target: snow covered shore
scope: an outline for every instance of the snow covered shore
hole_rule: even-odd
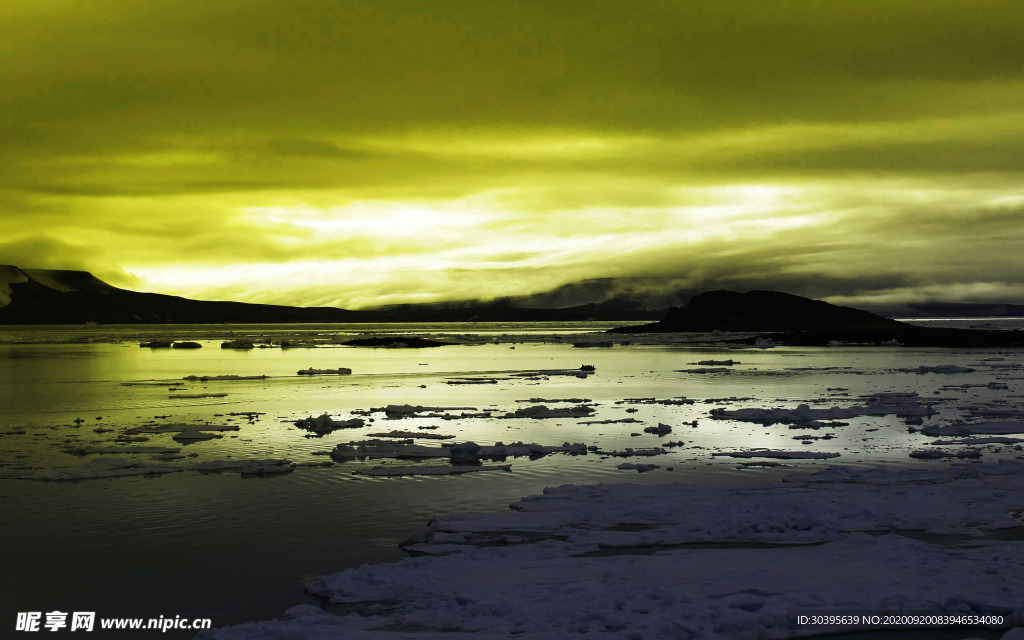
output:
[[[316,579],[307,589],[324,600],[324,608],[299,604],[279,619],[202,632],[200,640],[368,638],[526,638],[747,639],[794,638],[866,628],[847,624],[822,627],[799,623],[799,615],[867,615],[893,613],[996,616],[1002,621],[992,626],[1007,640],[1024,637],[1024,599],[1024,463],[968,464],[930,470],[830,468],[812,475],[788,476],[784,481],[745,485],[564,485],[518,501],[508,513],[458,514],[435,519],[403,544],[417,556],[389,564],[367,565]],[[968,625],[957,638],[976,637]]]

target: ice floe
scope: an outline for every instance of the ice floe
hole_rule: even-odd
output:
[[[380,466],[365,470],[354,471],[355,474],[379,477],[390,477],[420,475],[459,475],[472,472],[495,471],[511,471],[511,465],[438,465],[434,466]]]
[[[412,438],[444,440],[456,438],[454,435],[439,434],[396,430],[392,430],[387,432],[378,432],[366,434],[368,437],[377,438],[397,438],[408,439]]]
[[[976,369],[952,364],[943,364],[945,365],[927,366],[923,365],[913,369],[906,368],[898,369],[896,371],[920,374],[934,373],[937,374],[950,374],[971,373],[976,371]]]
[[[712,374],[729,373],[733,370],[727,367],[699,367],[701,368],[696,368],[676,370],[676,372],[694,374]]]
[[[220,398],[225,397],[229,394],[222,392],[218,392],[216,393],[196,393],[174,394],[167,397],[173,399],[190,399],[213,398]]]
[[[645,427],[644,432],[653,434],[658,436],[662,436],[672,432],[672,427],[663,423],[658,423],[657,427]]]
[[[1010,434],[1024,434],[1024,421],[1005,421],[1003,422],[989,422],[970,424],[954,424],[945,426],[935,425],[930,425],[921,429],[922,434],[933,437],[952,436],[965,436],[979,434],[1001,435]]]
[[[296,465],[288,460],[280,459],[240,459],[238,460],[219,460],[202,462],[191,465],[186,469],[207,473],[229,471],[236,471],[244,475],[272,475],[288,473],[294,470]]]
[[[449,458],[449,449],[441,447],[430,447],[413,444],[413,440],[386,440],[374,439],[355,442],[337,444],[330,453],[331,457],[336,459],[365,458],[394,458],[398,459],[419,458]]]
[[[550,408],[545,405],[537,405],[528,407],[520,408],[501,417],[508,418],[524,418],[539,419],[562,418],[571,418],[588,417],[594,413],[594,409],[590,406],[582,405],[567,407]]]
[[[625,457],[642,456],[644,457],[667,454],[666,450],[660,447],[635,449],[628,447],[622,450],[613,450],[609,451],[601,450],[597,450],[597,454],[616,457]]]
[[[959,459],[972,458],[981,458],[982,452],[978,450],[966,449],[968,450],[952,451],[932,449],[930,450],[917,450],[909,452],[909,457],[917,459],[932,459],[955,458]]]
[[[444,417],[444,412],[455,411],[475,411],[476,407],[451,407],[429,406],[402,404],[390,404],[384,407],[371,408],[369,412],[383,412],[389,419],[396,419],[412,417],[424,413],[428,414],[432,417]]]
[[[329,414],[325,413],[317,417],[308,416],[308,418],[295,421],[296,426],[307,430],[319,435],[324,435],[332,432],[338,429],[359,428],[365,426],[365,421],[360,418],[354,418],[346,420],[334,420]]]
[[[148,454],[161,455],[178,453],[181,449],[176,447],[142,446],[98,446],[94,447],[84,447],[66,448],[62,450],[66,453],[82,456],[87,455],[101,454],[105,455],[118,454]]]
[[[866,406],[837,407],[814,409],[807,404],[800,404],[795,409],[775,408],[768,409],[752,408],[729,409],[719,408],[710,410],[710,416],[715,419],[751,422],[767,425],[778,423],[805,423],[826,420],[844,419],[862,416],[876,416],[895,415],[902,417],[929,416],[936,412],[930,405],[912,402],[874,402]]]
[[[994,437],[972,438],[966,438],[950,440],[937,440],[927,443],[931,445],[973,445],[996,444],[1010,444],[1024,442],[1024,438],[1020,438],[993,436]]]
[[[42,470],[32,474],[20,477],[24,479],[50,481],[69,481],[108,478],[139,475],[157,475],[184,471],[183,467],[159,465],[143,461],[120,458],[99,457],[91,459],[79,465]]]
[[[642,473],[660,468],[660,465],[654,464],[648,464],[620,463],[616,468],[624,470],[635,470]]]
[[[747,451],[713,452],[711,456],[722,456],[744,458],[767,458],[790,459],[827,459],[839,457],[840,453],[830,452],[792,451],[761,449]]]
[[[352,373],[352,369],[348,368],[324,369],[308,368],[297,371],[297,375],[347,375]]]
[[[145,433],[152,434],[183,432],[207,431],[238,431],[239,427],[235,425],[191,424],[193,423],[173,423],[155,426],[146,426],[134,427],[127,429],[124,433],[128,435],[133,435]]]
[[[514,637],[565,640],[579,638],[755,640],[852,631],[852,626],[813,630],[793,627],[793,614],[860,611],[1001,615],[1004,627],[1024,624],[1024,546],[989,534],[1001,529],[1020,532],[1020,495],[1024,494],[1024,464],[1011,463],[918,470],[832,468],[813,475],[787,478],[786,482],[740,485],[564,485],[514,503],[514,511],[489,514],[459,514],[436,518],[404,544],[408,549],[425,555],[387,564],[366,565],[314,580],[307,590],[331,603],[346,605],[345,613],[333,614],[307,604],[291,609],[279,619],[202,632],[198,640],[284,639],[451,637],[466,635],[489,640]],[[942,545],[917,539],[913,535],[928,535]],[[969,546],[956,546],[965,537],[978,540]],[[1013,630],[1003,640],[1021,636]]]
[[[260,460],[247,459],[206,461],[186,466],[161,465],[143,461],[109,457],[98,457],[78,465],[45,470],[18,477],[22,479],[50,481],[69,481],[110,478],[141,475],[146,476],[187,471],[196,471],[205,473],[226,471],[239,472],[243,475],[272,475],[290,472],[295,468],[294,464],[287,460],[274,459]]]
[[[203,382],[212,381],[241,381],[262,380],[268,377],[265,375],[261,375],[245,376],[233,374],[215,375],[194,375],[185,376],[182,380],[193,381],[199,381]]]

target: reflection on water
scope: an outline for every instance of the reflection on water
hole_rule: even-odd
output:
[[[862,394],[915,391],[937,411],[928,424],[962,419],[965,405],[1007,410],[1020,406],[1024,359],[1020,352],[847,348],[744,350],[676,344],[575,349],[566,335],[599,326],[447,326],[452,333],[477,336],[473,344],[414,350],[337,347],[238,351],[219,349],[220,340],[230,336],[295,334],[296,327],[174,327],[174,338],[199,340],[205,347],[194,351],[139,348],[137,342],[158,335],[155,328],[40,328],[0,332],[0,476],[0,495],[6,511],[0,560],[11,578],[4,581],[4,617],[20,610],[95,609],[105,615],[153,616],[179,614],[212,618],[216,626],[271,616],[302,600],[303,578],[363,563],[401,558],[396,543],[436,514],[499,509],[548,485],[588,482],[752,481],[832,464],[943,464],[909,460],[908,452],[930,441],[897,416],[851,418],[848,425],[809,429],[709,419],[712,408],[863,405]],[[386,462],[353,460],[262,479],[187,471],[153,478],[133,477],[56,484],[10,479],[89,460],[68,450],[115,445],[128,428],[179,422],[238,425],[218,439],[182,445],[170,433],[150,434],[139,445],[179,448],[181,457],[159,463],[185,466],[203,460],[283,458],[299,463],[323,463],[332,447],[381,431],[438,427],[428,432],[454,435],[452,442],[582,442],[605,451],[652,447],[667,441],[684,441],[664,455],[643,459],[554,454],[536,460],[510,459],[512,473],[492,472],[455,477],[368,478],[351,472]],[[325,412],[342,419],[390,404],[472,407],[495,417],[448,420],[423,416],[390,421],[382,412],[369,413],[366,426],[312,438],[293,421]],[[742,470],[737,460],[710,456],[715,451],[756,448],[841,452],[835,461],[785,461],[782,469]],[[559,399],[582,399],[595,413],[587,419],[498,418],[514,410]],[[680,373],[701,360],[739,360],[727,373]],[[975,368],[973,373],[939,375],[896,371],[945,364]],[[298,369],[351,367],[347,376],[297,376]],[[1012,445],[984,446],[984,460],[1021,455]],[[622,462],[654,462],[661,467],[645,475],[616,468]],[[187,381],[189,375],[267,376],[259,380]],[[684,398],[693,404],[624,403],[628,398]],[[583,363],[596,366],[594,376],[552,375],[553,370],[578,370]],[[533,340],[537,330],[562,332],[562,342]],[[338,327],[302,326],[309,335],[334,336]],[[661,439],[642,430],[662,422],[674,429]],[[493,384],[448,384],[464,377],[496,380]],[[227,394],[222,397],[182,398],[183,394]],[[71,335],[73,344],[52,344],[52,340]],[[230,413],[259,412],[254,419]],[[125,456],[152,462],[149,455]]]

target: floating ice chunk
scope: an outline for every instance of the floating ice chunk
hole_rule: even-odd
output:
[[[310,431],[319,435],[330,433],[337,429],[358,428],[365,426],[365,421],[360,418],[354,418],[347,420],[334,420],[329,414],[325,413],[315,418],[311,416],[305,419],[301,419],[295,422],[296,426]]]
[[[953,364],[943,364],[945,365],[927,366],[923,365],[913,369],[897,369],[897,371],[921,374],[933,373],[940,374],[949,374],[970,373],[978,370]]]
[[[760,450],[724,452],[715,452],[710,455],[715,456],[723,456],[745,458],[767,458],[790,459],[826,459],[840,457],[840,453],[828,452],[794,451],[790,451],[759,449]]]
[[[635,418],[629,417],[627,418],[614,419],[594,420],[581,421],[577,424],[585,425],[598,424],[629,424],[640,423],[643,421]]]
[[[971,424],[957,424],[945,426],[930,425],[921,429],[922,434],[933,437],[950,436],[965,436],[977,434],[990,434],[994,435],[1013,434],[1024,434],[1024,421],[1006,421],[1004,422],[990,422]]]
[[[472,377],[468,378],[459,378],[447,380],[445,384],[454,385],[474,385],[497,384],[498,380],[495,378],[477,378]]]
[[[650,433],[656,435],[660,437],[672,432],[672,427],[663,423],[659,423],[656,427],[646,427],[643,432]]]
[[[188,444],[194,442],[203,441],[222,438],[222,435],[196,429],[183,429],[171,437],[173,439],[184,444]]]
[[[310,368],[297,371],[297,375],[344,375],[351,374],[352,372],[351,368],[321,369]]]
[[[954,458],[981,458],[982,452],[978,450],[974,450],[948,451],[931,449],[933,450],[918,450],[910,452],[909,457],[917,459],[931,459]]]
[[[937,440],[927,443],[931,445],[972,445],[995,444],[1008,444],[1024,442],[1024,439],[1020,438],[992,436],[994,437],[972,438],[965,438],[954,440]]]
[[[766,338],[758,337],[755,341],[754,348],[762,349],[766,349],[773,348],[776,346],[771,338]]]
[[[511,465],[493,465],[489,466],[479,465],[439,465],[437,466],[387,466],[375,467],[371,469],[355,471],[355,474],[380,477],[407,476],[416,475],[457,475],[474,472],[491,471],[511,471]]]
[[[408,439],[412,438],[444,440],[456,438],[455,436],[442,434],[428,433],[398,430],[393,430],[386,432],[367,433],[367,436],[377,438],[383,437]]]
[[[623,450],[604,451],[599,449],[598,454],[616,457],[651,456],[667,454],[665,449],[659,447],[653,448],[638,449],[628,448],[628,447]]]
[[[902,347],[905,345],[896,339],[894,337],[893,339],[886,341],[880,343],[880,346],[887,347]]]
[[[142,433],[154,434],[165,433],[207,431],[238,431],[239,427],[235,425],[189,424],[191,423],[175,423],[156,426],[152,426],[134,427],[126,430],[124,433],[130,435],[134,435]]]
[[[20,477],[24,479],[51,481],[67,481],[108,478],[141,475],[157,475],[178,472],[185,470],[184,468],[164,465],[156,465],[142,461],[119,458],[110,458],[102,457],[92,459],[80,465],[39,471],[33,474]]]
[[[627,398],[616,402],[616,404],[645,404],[643,405],[655,404],[669,406],[674,406],[691,405],[695,403],[695,400],[689,399],[682,397],[663,399],[659,399],[652,397],[647,398]]]
[[[331,457],[338,459],[357,458],[445,458],[449,457],[449,449],[442,447],[430,447],[413,444],[412,439],[395,441],[387,440],[368,440],[357,442],[339,444],[330,452]]]
[[[213,398],[218,398],[225,397],[229,394],[221,392],[216,393],[207,393],[175,394],[167,396],[171,399],[190,399]]]
[[[843,419],[861,416],[872,416],[895,415],[903,417],[926,416],[934,414],[934,410],[929,406],[913,402],[907,402],[898,404],[877,402],[866,406],[840,407],[813,409],[807,404],[802,404],[793,409],[776,408],[770,409],[746,408],[731,410],[720,408],[710,410],[711,418],[751,422],[768,425],[778,423],[800,423],[816,421]]]
[[[553,453],[586,454],[589,449],[588,445],[581,443],[573,443],[565,442],[561,445],[547,446],[534,443],[517,442],[509,444],[498,442],[491,446],[482,446],[477,451],[477,455],[481,458],[496,458],[529,456],[538,457]]]
[[[960,408],[968,415],[972,417],[1013,417],[1024,416],[1024,407],[995,407],[973,406],[968,406]]]
[[[66,453],[82,456],[86,455],[101,454],[171,454],[180,452],[180,448],[174,447],[144,446],[102,446],[100,447],[90,447],[68,448],[62,450]]]
[[[536,419],[588,417],[594,413],[594,408],[583,405],[561,408],[549,408],[544,405],[537,405],[516,410],[503,416],[505,418],[527,418]]]
[[[205,472],[237,471],[243,475],[270,475],[286,473],[293,471],[296,465],[288,460],[280,459],[242,459],[238,460],[219,460],[202,462],[186,467],[190,470]]]
[[[196,381],[200,381],[204,382],[209,381],[235,381],[258,380],[266,379],[267,375],[245,376],[232,374],[208,376],[198,375],[192,374],[194,375],[185,376],[182,380]]]
[[[403,405],[390,404],[386,406],[378,408],[372,408],[370,412],[384,412],[388,418],[393,419],[411,417],[421,413],[433,413],[458,410],[466,410],[475,411],[476,407],[439,407],[401,404]]]
[[[724,367],[703,367],[701,368],[696,368],[676,370],[676,372],[694,374],[709,374],[730,373],[731,369]]]
[[[231,349],[244,350],[253,349],[255,345],[252,341],[244,339],[238,339],[221,342],[221,349]]]
[[[635,470],[642,473],[660,468],[660,465],[654,464],[647,464],[621,463],[615,468],[626,470]]]
[[[172,346],[173,340],[167,340],[156,339],[140,343],[139,347],[156,348],[169,348]]]

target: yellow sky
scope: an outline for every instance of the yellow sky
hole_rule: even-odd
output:
[[[784,3],[690,2],[204,0],[22,0],[5,3],[0,19],[0,261],[28,268],[82,268],[121,286],[204,298],[350,307],[530,294],[593,278],[614,278],[622,290],[779,289],[850,304],[930,299],[1024,301],[1020,269],[1024,219],[1024,4],[1010,1],[796,0]]]

